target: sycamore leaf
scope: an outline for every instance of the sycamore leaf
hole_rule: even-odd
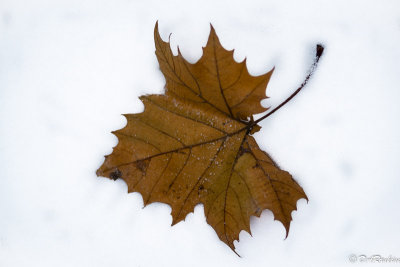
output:
[[[169,42],[164,42],[161,38],[156,24],[154,33],[157,58],[166,80],[165,95],[146,95],[139,97],[145,106],[144,112],[137,114],[125,114],[127,125],[122,129],[113,132],[118,138],[119,142],[98,170],[97,175],[114,179],[122,178],[127,184],[129,192],[138,192],[142,195],[145,205],[155,202],[168,203],[172,209],[173,225],[185,219],[188,213],[192,212],[197,204],[203,204],[207,222],[213,227],[220,239],[234,251],[234,241],[238,240],[240,231],[244,230],[250,233],[250,216],[259,216],[263,210],[268,209],[272,211],[276,219],[282,223],[288,235],[291,219],[291,212],[296,209],[296,203],[301,198],[307,199],[303,190],[287,171],[281,170],[268,154],[260,149],[252,135],[256,131],[261,130],[251,115],[267,111],[259,102],[266,97],[265,90],[273,70],[261,76],[251,76],[248,72],[245,61],[238,63],[233,59],[233,51],[227,51],[222,47],[212,26],[207,44],[203,49],[203,55],[198,62],[192,64],[185,60],[178,49],[178,55],[173,55]]]

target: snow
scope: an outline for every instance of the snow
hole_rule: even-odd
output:
[[[400,155],[399,101],[400,97],[400,1],[359,1],[275,0],[237,1],[190,0],[108,1],[80,0],[38,1],[2,0],[0,6],[0,266],[316,266],[344,266],[353,264],[348,259],[350,253],[400,258],[399,239],[400,170],[398,166]],[[206,224],[202,206],[197,206],[185,221],[171,227],[170,207],[155,202],[142,210],[143,202],[139,193],[127,194],[127,187],[122,180],[113,181],[96,177],[95,172],[118,141],[110,132],[124,126],[127,120],[120,114],[141,112],[143,105],[138,98],[142,94],[161,93],[164,83],[154,53],[153,28],[157,19],[164,41],[172,31],[171,41],[175,52],[178,44],[183,55],[194,63],[201,55],[212,23],[224,47],[235,50],[235,59],[241,61],[246,57],[251,75],[261,74],[276,67],[267,90],[269,99],[262,101],[265,106],[276,106],[302,82],[313,59],[315,45],[320,42],[325,45],[325,52],[315,73],[307,87],[281,110],[261,123],[262,129],[254,135],[261,147],[265,150],[302,185],[310,201],[300,200],[287,240],[282,224],[273,220],[272,212],[264,211],[260,219],[251,218],[252,235],[242,232],[236,245],[240,258],[221,242],[211,227]]]

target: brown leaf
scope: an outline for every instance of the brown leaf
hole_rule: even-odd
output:
[[[128,192],[140,192],[146,205],[155,202],[168,203],[172,209],[173,225],[185,219],[188,213],[192,212],[197,204],[203,203],[207,221],[214,229],[221,240],[234,250],[234,241],[238,240],[240,231],[244,230],[250,233],[250,215],[259,216],[263,210],[270,209],[276,218],[285,226],[287,236],[290,226],[291,214],[300,198],[307,198],[303,190],[288,172],[281,170],[268,154],[260,149],[251,135],[261,128],[252,120],[252,115],[266,111],[259,102],[266,97],[265,90],[273,70],[261,76],[251,76],[248,72],[245,61],[238,63],[233,60],[233,51],[227,51],[222,47],[212,26],[207,44],[203,51],[203,55],[197,63],[191,64],[184,59],[178,49],[178,55],[174,56],[168,43],[161,40],[156,23],[155,34],[156,53],[160,68],[166,79],[165,94],[140,96],[145,108],[141,114],[126,114],[127,124],[124,128],[113,132],[118,138],[119,142],[97,172],[97,176],[104,176],[115,180],[121,178],[128,184]]]

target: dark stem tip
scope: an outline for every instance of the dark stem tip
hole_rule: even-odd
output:
[[[321,44],[317,44],[316,49],[316,57],[319,58],[320,58],[323,53],[324,49],[324,46]]]

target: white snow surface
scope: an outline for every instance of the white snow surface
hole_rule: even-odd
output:
[[[0,0],[0,266],[255,266],[352,266],[348,258],[351,254],[400,258],[399,240],[400,136],[400,1],[333,0],[266,0],[248,1],[226,0],[150,0],[144,1],[122,0],[109,1],[79,0]],[[276,67],[267,91],[268,98],[262,105],[275,107],[294,91],[305,77],[313,60],[316,43],[324,44],[325,52],[315,73],[306,88],[282,109],[261,123],[262,129],[255,136],[260,146],[272,156],[283,169],[291,173],[307,193],[310,201],[300,200],[294,213],[289,236],[285,240],[285,230],[270,211],[263,211],[261,218],[251,218],[252,236],[241,231],[240,242],[235,242],[240,258],[219,240],[213,229],[206,223],[202,206],[198,205],[185,221],[171,227],[170,206],[156,202],[143,209],[142,196],[137,193],[127,194],[127,185],[121,180],[113,181],[95,176],[95,172],[118,141],[110,132],[123,127],[127,122],[120,114],[142,112],[143,106],[138,97],[143,94],[162,93],[165,82],[154,54],[153,28],[158,19],[161,37],[167,40],[170,33],[173,52],[179,46],[184,56],[192,63],[200,58],[212,23],[224,47],[235,50],[234,58],[241,61],[246,57],[250,74],[257,75]],[[399,264],[377,263],[381,266],[399,266]]]

